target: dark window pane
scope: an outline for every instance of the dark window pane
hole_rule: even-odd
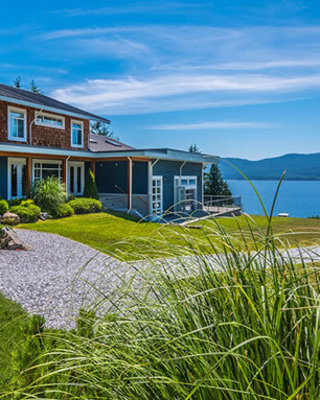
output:
[[[17,165],[13,164],[11,166],[11,195],[12,197],[16,197],[17,195]]]
[[[76,192],[74,190],[74,167],[70,167],[70,192],[72,193]]]
[[[26,165],[23,165],[22,168],[22,196],[26,196],[27,182],[27,176],[26,171],[27,173]]]
[[[80,193],[81,191],[81,167],[77,167],[77,193]]]

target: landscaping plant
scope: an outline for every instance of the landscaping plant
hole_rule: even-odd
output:
[[[87,198],[77,198],[75,199],[68,202],[68,203],[73,209],[75,213],[75,214],[79,214],[96,213],[101,211],[102,209],[102,204],[99,200]]]
[[[39,219],[41,211],[40,207],[36,206],[33,201],[33,200],[28,199],[30,200],[23,200],[20,205],[14,206],[10,208],[11,212],[18,215],[19,216],[22,223],[36,222]]]
[[[6,200],[0,199],[0,215],[2,215],[7,211],[8,211],[9,208],[8,203]]]
[[[40,207],[42,211],[48,212],[49,214],[53,214],[60,205],[65,202],[66,197],[66,193],[64,185],[55,177],[49,177],[35,182],[32,189],[32,197],[36,205]]]
[[[95,179],[95,177],[91,169],[89,169],[86,175],[86,177],[84,189],[84,197],[88,198],[99,199],[98,191]]]
[[[74,215],[74,211],[72,207],[67,203],[63,203],[56,208],[52,214],[53,217],[56,218],[62,218],[69,217],[73,215]]]

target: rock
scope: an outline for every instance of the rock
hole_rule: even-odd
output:
[[[17,233],[11,229],[7,227],[3,227],[1,230],[0,237],[0,247],[1,249],[14,250],[26,250],[26,248],[22,241],[20,239]]]
[[[41,212],[40,215],[40,220],[44,221],[50,218],[49,214],[46,212]]]
[[[13,213],[7,212],[2,216],[1,221],[1,223],[7,225],[16,225],[20,223],[20,217]]]

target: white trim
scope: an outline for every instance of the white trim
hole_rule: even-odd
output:
[[[35,125],[40,126],[59,129],[65,129],[65,117],[54,114],[46,113],[39,111],[35,111]],[[59,120],[63,121],[61,126],[52,125],[44,123],[38,122],[37,118],[40,116],[53,118]]]
[[[7,180],[8,178],[7,185],[7,196],[8,200],[10,200],[16,198],[21,198],[22,196],[22,187],[21,188],[21,193],[19,193],[19,188],[17,187],[17,196],[13,197],[12,198],[11,173],[11,167],[13,164],[17,164],[19,166],[26,166],[26,159],[24,158],[18,158],[8,157],[7,162]],[[17,184],[18,186],[18,182],[19,178],[23,179],[21,175],[22,171],[20,169],[20,173],[17,169]],[[22,185],[22,181],[21,180],[21,185]]]
[[[67,190],[69,194],[72,194],[76,196],[83,195],[85,182],[85,164],[84,162],[74,161],[69,161],[68,164],[68,175]],[[76,193],[72,191],[70,186],[71,184],[71,175],[70,168],[74,166],[74,184],[77,180],[77,167],[81,167],[81,191]]]
[[[163,176],[157,175],[153,176],[152,177],[151,198],[151,217],[156,216],[161,216],[163,213]],[[154,208],[153,205],[153,196],[156,195],[156,196],[158,195],[153,193],[153,188],[159,186],[154,186],[154,181],[156,181],[156,180],[160,181],[160,208]],[[161,211],[160,212],[160,214],[155,213],[153,212],[157,210]]]
[[[83,148],[84,146],[84,125],[83,121],[75,120],[72,119],[71,122],[71,147],[78,148]],[[82,145],[73,144],[72,135],[73,137],[72,133],[73,127],[72,128],[73,123],[81,125]]]
[[[11,106],[8,106],[7,118],[8,122],[7,127],[8,131],[7,134],[8,140],[22,142],[26,142],[27,140],[27,110]],[[11,134],[11,115],[10,117],[11,112],[16,112],[23,113],[24,117],[24,125],[23,123],[24,131],[24,137],[22,138],[12,137]]]
[[[58,176],[61,181],[62,175],[62,160],[54,160],[48,159],[50,160],[44,159],[32,159],[32,183],[34,183],[35,179],[35,165],[36,163],[40,163],[41,164],[41,168],[40,169],[41,173],[40,180],[42,180],[42,168],[43,170],[42,164],[50,164],[57,165],[61,166],[61,168],[57,170],[61,173]]]
[[[185,188],[186,190],[190,189],[194,189],[195,191],[195,196],[194,201],[198,202],[198,177],[194,175],[181,175],[177,176],[174,176],[174,208],[176,211],[177,205],[177,200],[178,202],[177,195],[177,187],[181,186]],[[191,183],[183,184],[180,182],[183,180],[187,180],[187,181],[191,180],[195,180],[195,184],[189,184]],[[176,183],[177,179],[178,181],[178,186]]]

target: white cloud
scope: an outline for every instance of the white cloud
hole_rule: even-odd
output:
[[[237,121],[239,122],[231,121],[208,121],[206,122],[195,123],[181,124],[170,124],[156,125],[149,128],[154,130],[175,131],[198,130],[212,130],[219,129],[217,130],[226,129],[267,129],[275,127],[269,123],[253,122],[243,122]]]

